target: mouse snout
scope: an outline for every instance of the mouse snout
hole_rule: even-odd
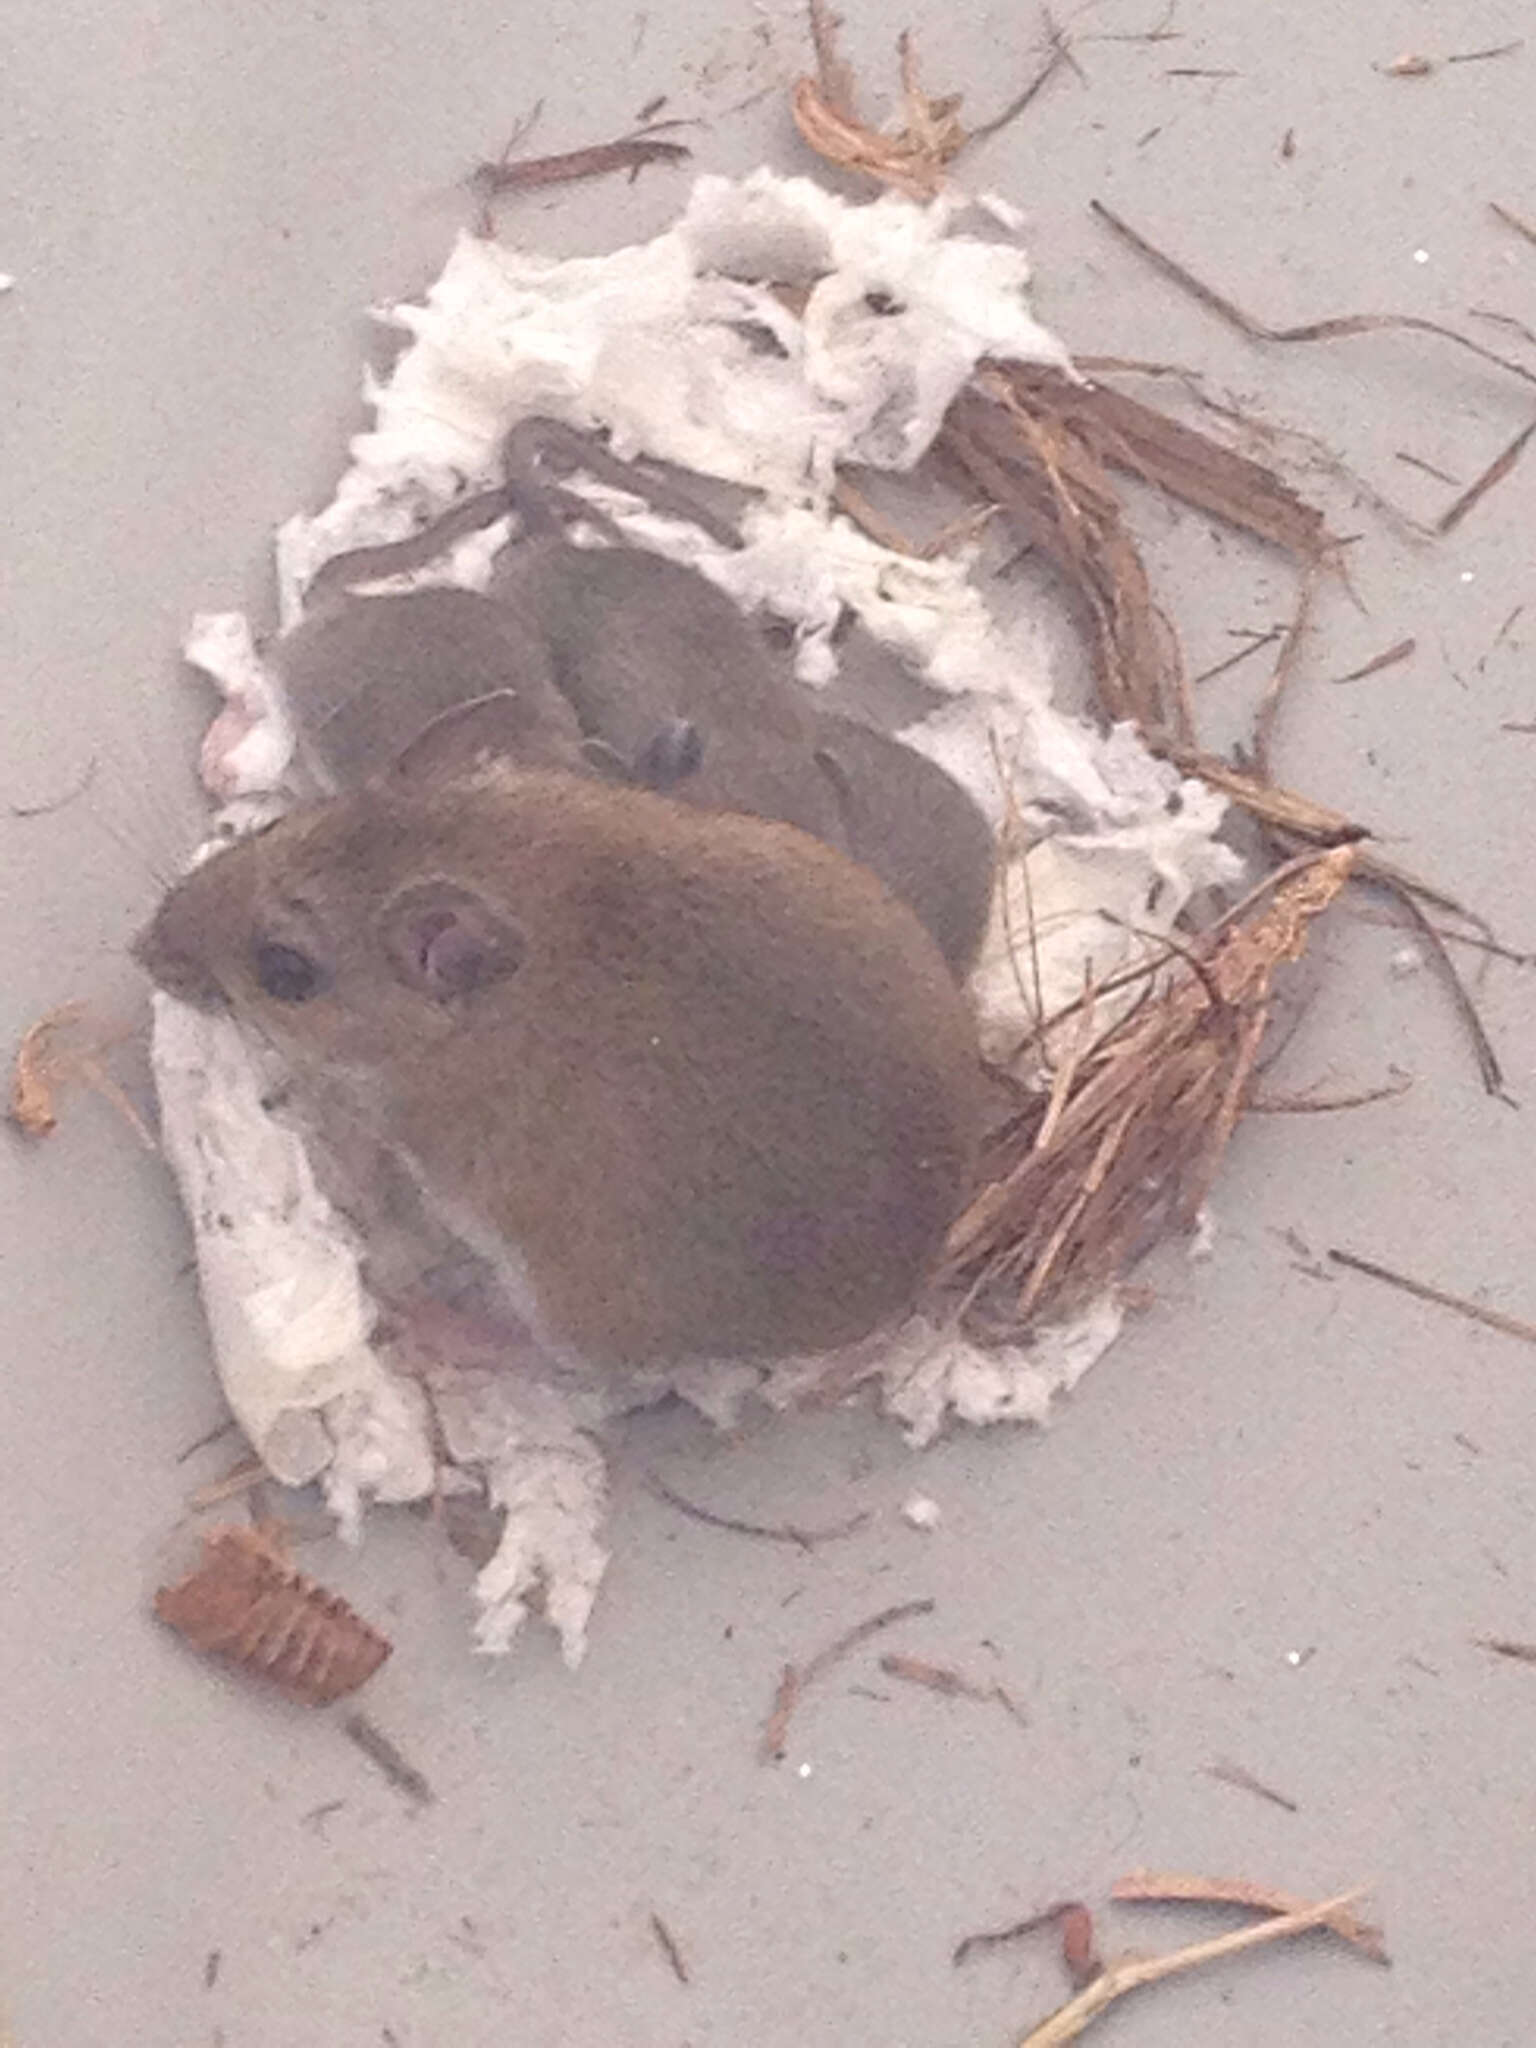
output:
[[[196,1008],[211,1011],[227,1008],[227,999],[205,956],[186,934],[178,932],[173,899],[169,899],[132,939],[128,949],[131,957],[159,988]]]

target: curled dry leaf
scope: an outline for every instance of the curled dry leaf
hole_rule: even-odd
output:
[[[77,1001],[60,1005],[33,1024],[23,1036],[14,1058],[8,1113],[11,1121],[28,1137],[39,1138],[50,1134],[57,1127],[56,1090],[64,1074],[56,1041],[61,1030],[79,1019],[84,1006]]]
[[[205,1537],[202,1564],[182,1581],[158,1589],[154,1601],[155,1615],[199,1649],[226,1659],[305,1705],[325,1705],[359,1688],[388,1657],[393,1646],[343,1599],[297,1571],[254,1529],[228,1524]]]

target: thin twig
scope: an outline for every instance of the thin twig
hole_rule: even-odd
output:
[[[1360,314],[1339,316],[1288,327],[1276,327],[1254,319],[1234,303],[1169,256],[1099,200],[1089,201],[1090,211],[1146,259],[1152,267],[1249,339],[1283,344],[1328,341],[1381,331],[1400,330],[1427,333],[1448,341],[1529,384],[1536,385],[1536,370],[1491,351],[1454,329],[1418,316],[1395,314]]]
[[[690,1973],[677,1940],[661,1916],[653,1910],[649,1915],[649,1924],[659,1947],[679,1983],[687,1986],[690,1982]]]
[[[32,819],[54,814],[75,802],[91,788],[99,769],[99,757],[93,754],[71,784],[59,796],[33,804],[8,806],[10,816],[19,820]]]
[[[901,1621],[932,1613],[935,1604],[932,1599],[917,1599],[886,1608],[843,1634],[800,1666],[786,1664],[759,1745],[759,1760],[767,1763],[784,1757],[789,1723],[798,1702],[811,1684],[866,1640]]]
[[[703,1507],[680,1494],[653,1473],[647,1477],[647,1485],[656,1496],[690,1518],[710,1527],[762,1540],[791,1544],[808,1553],[820,1543],[846,1537],[865,1525],[870,1518],[868,1511],[862,1511],[838,1523],[816,1528],[808,1528],[792,1524],[768,1525],[723,1515]]]
[[[436,1795],[424,1774],[408,1761],[396,1744],[362,1713],[351,1713],[342,1724],[344,1733],[380,1771],[391,1784],[415,1804],[426,1805],[434,1802]]]
[[[172,1462],[178,1465],[187,1462],[193,1455],[217,1441],[239,1426],[232,1415],[211,1428],[177,1454]]]
[[[1018,2048],[1061,2048],[1078,2039],[1095,2017],[1121,1997],[1161,1980],[1250,1949],[1329,1925],[1336,1915],[1362,1895],[1364,1886],[1330,1899],[1182,1949],[1149,1958],[1129,1958],[1109,1966],[1102,1975],[1023,2038]]]
[[[1291,1813],[1300,1812],[1298,1803],[1284,1794],[1268,1786],[1240,1765],[1225,1761],[1219,1761],[1212,1765],[1202,1767],[1202,1774],[1235,1788],[1244,1790]]]
[[[970,131],[967,147],[986,141],[1016,120],[1029,106],[1059,69],[1073,67],[1069,47],[1058,34],[1053,40],[1049,57],[1021,92],[995,117]]]
[[[1492,1637],[1478,1637],[1473,1639],[1475,1644],[1502,1658],[1520,1662],[1536,1664],[1536,1643],[1512,1639]]]
[[[468,183],[486,201],[510,192],[573,182],[619,170],[635,172],[649,164],[680,164],[689,160],[693,153],[686,145],[637,136],[542,157],[484,161],[473,168]]]
[[[1489,210],[1500,221],[1532,244],[1536,246],[1536,225],[1511,209],[1496,201],[1489,201]]]
[[[194,1512],[200,1512],[250,1492],[267,1477],[266,1468],[259,1457],[251,1455],[241,1459],[221,1477],[198,1488],[187,1496],[187,1508]]]
[[[980,1703],[1001,1705],[1012,1718],[1027,1727],[1027,1719],[1004,1687],[996,1682],[987,1683],[971,1679],[951,1667],[937,1665],[925,1660],[894,1653],[882,1656],[879,1667],[888,1677],[914,1684],[943,1696],[969,1699]]]
[[[1401,905],[1416,933],[1423,939],[1433,962],[1450,994],[1470,1039],[1486,1093],[1506,1100],[1502,1068],[1477,1008],[1459,974],[1443,938],[1422,907],[1418,897],[1424,892],[1390,869],[1384,862],[1367,868],[1363,863],[1358,872],[1362,878],[1387,889]]]
[[[1329,1248],[1327,1255],[1331,1262],[1374,1278],[1418,1298],[1449,1309],[1479,1323],[1532,1344],[1536,1344],[1536,1324],[1483,1306],[1472,1300],[1429,1285],[1341,1248]]]
[[[1413,1076],[1405,1075],[1393,1081],[1359,1092],[1329,1097],[1317,1097],[1299,1094],[1283,1097],[1254,1098],[1246,1105],[1249,1113],[1328,1113],[1358,1108],[1401,1096],[1413,1085]]]
[[[1064,1915],[1085,1910],[1079,1901],[1061,1900],[1019,1921],[1001,1929],[980,1931],[963,1937],[954,1947],[951,1958],[952,1966],[958,1967],[973,1954],[998,1946],[1008,1945],[1045,1927],[1058,1925]]]
[[[1115,1881],[1109,1896],[1119,1902],[1232,1904],[1285,1915],[1306,1909],[1307,1902],[1287,1892],[1238,1879],[1224,1879],[1138,1869]],[[1381,1965],[1390,1962],[1379,1928],[1363,1922],[1347,1911],[1341,1911],[1327,1922],[1328,1929]]]
[[[1435,523],[1435,531],[1442,535],[1451,532],[1484,496],[1507,476],[1514,469],[1536,432],[1536,419],[1526,425],[1494,460],[1457,498]]]
[[[1280,640],[1286,631],[1285,627],[1275,627],[1264,633],[1256,635],[1240,650],[1193,676],[1190,683],[1196,686],[1227,672],[1256,653]]]
[[[1416,652],[1417,644],[1416,637],[1406,637],[1362,665],[1332,680],[1339,684],[1350,683],[1365,679],[1410,658]]]

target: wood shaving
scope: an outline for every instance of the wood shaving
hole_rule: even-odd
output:
[[[205,1536],[202,1564],[182,1581],[159,1588],[154,1598],[154,1614],[198,1649],[223,1658],[305,1705],[326,1705],[362,1686],[392,1652],[389,1640],[361,1618],[347,1601],[295,1570],[265,1537],[251,1529],[228,1524]]]

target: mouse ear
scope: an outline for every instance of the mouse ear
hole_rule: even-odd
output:
[[[528,706],[515,690],[503,689],[456,704],[430,720],[395,759],[392,773],[401,780],[418,781],[473,769],[490,757],[516,760],[527,755],[533,720]]]
[[[523,931],[473,892],[444,881],[433,881],[401,891],[387,903],[378,918],[379,938],[394,974],[403,983],[445,1004],[467,999],[516,972],[527,948]]]

